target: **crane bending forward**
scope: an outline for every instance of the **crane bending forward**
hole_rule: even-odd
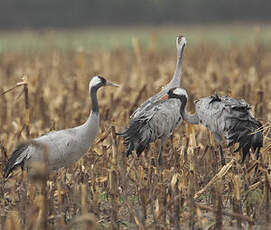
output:
[[[185,108],[188,99],[187,94],[181,97],[181,112],[183,120],[192,124],[202,124],[212,132],[215,140],[218,144],[221,157],[221,161],[222,165],[225,165],[225,161],[222,148],[223,138],[226,138],[227,147],[229,147],[236,143],[240,143],[238,147],[234,152],[242,151],[242,163],[243,163],[251,148],[256,154],[256,159],[258,159],[260,150],[263,145],[263,135],[261,129],[262,125],[251,114],[249,105],[244,99],[239,100],[226,96],[218,96],[216,93],[212,96],[201,98],[195,101],[195,114],[188,114]]]
[[[62,167],[68,166],[81,158],[88,150],[95,139],[98,132],[99,124],[99,110],[97,96],[97,90],[104,86],[119,86],[108,81],[103,76],[94,76],[89,83],[89,90],[92,106],[89,116],[86,122],[79,126],[72,128],[57,131],[53,131],[24,143],[19,144],[15,149],[10,157],[6,166],[4,169],[4,176],[6,179],[9,175],[16,167],[21,166],[22,169],[31,167],[31,162],[44,162],[46,156],[48,163],[48,170],[56,170]]]

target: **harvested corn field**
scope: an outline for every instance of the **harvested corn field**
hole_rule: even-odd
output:
[[[254,170],[257,162],[253,153],[241,164],[241,154],[233,153],[234,147],[228,149],[224,146],[226,165],[222,168],[217,146],[210,132],[203,126],[189,125],[182,121],[164,148],[163,165],[158,167],[157,160],[159,150],[158,143],[151,144],[149,149],[144,151],[139,158],[134,154],[126,158],[123,140],[114,133],[125,128],[133,111],[146,99],[156,93],[171,79],[175,69],[176,60],[174,40],[172,36],[172,47],[168,49],[158,49],[154,39],[150,40],[146,48],[142,48],[137,38],[131,41],[132,49],[120,48],[87,52],[82,49],[75,51],[61,51],[57,49],[28,54],[22,52],[4,53],[0,54],[0,95],[0,109],[0,166],[1,172],[17,143],[45,134],[52,130],[57,130],[80,125],[87,119],[91,105],[88,90],[88,84],[91,77],[98,74],[121,85],[118,89],[114,88],[101,89],[98,93],[100,112],[100,131],[93,145],[85,156],[73,165],[50,174],[47,181],[46,167],[37,166],[33,174],[22,173],[18,167],[7,179],[0,177],[1,209],[1,229],[173,229],[223,229],[253,229],[262,229],[270,223],[270,170],[271,136],[270,132],[271,112],[271,48],[255,41],[248,45],[223,47],[210,44],[187,44],[183,58],[183,72],[181,86],[187,90],[189,98],[188,110],[194,112],[193,100],[211,95],[215,92],[219,95],[229,95],[235,98],[244,98],[251,106],[251,111],[263,126],[264,141],[256,174]]]

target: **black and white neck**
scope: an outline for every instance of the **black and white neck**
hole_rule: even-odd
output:
[[[97,97],[97,92],[99,88],[106,85],[106,81],[103,77],[99,76],[94,76],[96,77],[93,77],[89,84],[89,89],[92,105],[91,111],[95,113],[99,113],[99,107]]]
[[[187,122],[193,124],[199,124],[199,120],[197,115],[196,113],[192,114],[189,114],[186,110],[186,105],[188,100],[188,96],[186,90],[181,88],[174,88],[170,90],[169,89],[168,96],[170,98],[176,98],[180,100],[181,100],[180,114],[181,114],[183,119]]]

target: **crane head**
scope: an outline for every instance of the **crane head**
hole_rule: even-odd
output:
[[[107,80],[102,76],[94,76],[91,80],[89,84],[89,88],[91,91],[91,88],[99,88],[103,86],[110,86],[119,87],[119,85],[111,82]]]
[[[181,88],[174,88],[170,89],[166,95],[165,95],[160,99],[161,101],[172,98],[176,98],[181,100],[185,99],[188,100],[188,95],[185,89]]]
[[[176,46],[178,50],[183,48],[186,44],[186,38],[184,36],[180,35],[178,35],[176,39]]]

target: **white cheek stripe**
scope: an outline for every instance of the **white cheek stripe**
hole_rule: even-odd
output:
[[[184,37],[183,36],[180,42],[181,46],[182,45],[186,44],[186,38]]]
[[[175,89],[173,92],[175,95],[183,95],[187,96],[187,94],[185,90],[180,88]]]
[[[99,77],[93,77],[89,84],[89,88],[91,88],[96,85],[98,85],[101,81]]]

